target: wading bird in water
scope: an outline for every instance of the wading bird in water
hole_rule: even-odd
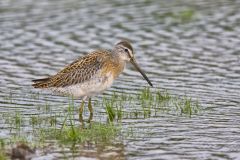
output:
[[[151,86],[153,85],[146,75],[140,68],[136,61],[134,56],[133,49],[129,41],[125,40],[122,40],[114,46],[113,50],[97,50],[92,52],[85,56],[78,59],[54,75],[46,78],[33,80],[33,87],[38,88],[49,89],[65,95],[70,95],[77,98],[82,98],[82,102],[79,109],[79,120],[82,121],[82,114],[85,101],[88,99],[88,108],[90,112],[90,117],[92,117],[93,111],[91,103],[91,97],[101,93],[112,85],[113,82],[123,71],[127,62],[131,62],[135,68],[139,71],[149,84]]]

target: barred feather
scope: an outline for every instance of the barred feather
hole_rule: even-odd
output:
[[[69,65],[64,68],[63,70],[59,71],[56,75],[48,77],[48,78],[33,80],[34,84],[33,83],[33,87],[38,88],[65,87],[81,83],[83,83],[89,80],[100,70],[101,70],[104,65],[111,57],[112,56],[110,51],[104,50],[100,50],[89,53],[88,55],[78,59]]]

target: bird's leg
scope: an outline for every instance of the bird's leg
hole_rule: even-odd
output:
[[[92,120],[93,116],[93,110],[91,102],[91,98],[89,98],[88,103],[88,108],[90,112],[90,115],[88,120],[89,124],[91,120]]]
[[[84,107],[84,103],[85,103],[83,99],[79,109],[79,120],[82,124],[83,122],[83,116],[82,115]]]
[[[88,103],[88,108],[91,114],[93,114],[93,110],[91,102],[91,98],[89,98]]]

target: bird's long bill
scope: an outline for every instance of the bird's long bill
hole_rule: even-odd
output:
[[[134,59],[130,59],[132,60],[130,61],[134,66],[141,74],[143,76],[150,86],[153,86],[151,82],[146,75],[141,69]]]

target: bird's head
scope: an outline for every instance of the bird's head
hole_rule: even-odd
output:
[[[113,50],[115,54],[117,54],[120,59],[124,61],[131,62],[133,65],[141,74],[149,84],[151,86],[153,86],[151,82],[141,68],[140,68],[135,59],[134,54],[133,48],[128,40],[123,40],[121,41],[114,46],[114,50]]]

